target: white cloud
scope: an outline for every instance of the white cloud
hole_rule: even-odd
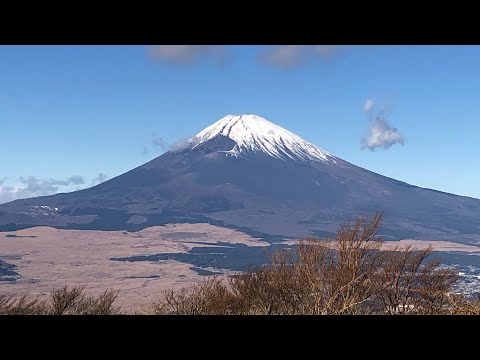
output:
[[[405,139],[403,135],[399,131],[399,130],[391,126],[388,122],[386,117],[386,113],[384,109],[380,110],[374,118],[374,110],[376,103],[374,100],[369,98],[364,103],[363,109],[369,121],[369,127],[368,136],[361,139],[362,149],[368,149],[372,151],[378,148],[388,149],[395,144],[399,144],[404,145]]]
[[[290,69],[305,65],[316,59],[329,60],[346,46],[338,45],[277,45],[275,46],[271,46],[261,53],[259,58],[262,63],[266,65],[284,69]]]
[[[371,122],[368,137],[362,139],[362,147],[370,149],[372,151],[378,148],[388,149],[395,144],[399,144],[404,145],[405,140],[403,135],[397,129],[390,126],[385,118],[381,116],[377,116],[377,118]]]
[[[197,142],[197,138],[195,136],[190,138],[184,139],[180,139],[182,140],[177,141],[170,146],[169,151],[173,152],[180,151],[184,150],[192,146]]]
[[[68,181],[69,185],[71,184],[76,185],[80,185],[85,184],[85,179],[81,176],[77,175],[73,175],[67,179],[67,183]]]
[[[18,178],[18,182],[15,184],[6,184],[6,178],[0,179],[0,203],[3,203],[19,199],[50,195],[57,193],[60,191],[71,190],[67,187],[74,185],[81,185],[85,184],[85,178],[79,175],[74,175],[64,180],[52,179],[39,179],[34,176],[22,177]]]
[[[59,187],[71,184],[68,180],[60,180],[48,179],[40,180],[33,176],[19,178],[20,185],[0,185],[0,203],[6,202],[21,198],[27,198],[40,196],[53,194],[59,191]]]
[[[15,200],[20,196],[17,195],[20,189],[16,187],[10,186],[5,186],[2,184],[0,184],[0,204]]]
[[[223,65],[229,56],[229,52],[224,45],[152,45],[150,48],[151,55],[156,59],[180,65],[193,64],[198,62],[201,58],[205,58],[211,60],[220,65]]]
[[[318,59],[326,61],[331,60],[336,55],[349,46],[341,45],[275,45],[268,46],[258,55],[258,60],[265,65],[285,69],[295,68],[309,63],[314,60]],[[229,48],[223,45],[152,45],[148,47],[150,55],[155,59],[165,62],[181,65],[190,65],[195,64],[202,60],[212,61],[218,65],[224,65],[231,57],[232,53]]]
[[[102,173],[98,173],[97,176],[92,179],[92,186],[93,186],[97,185],[106,181],[108,177],[107,176],[106,174]]]
[[[267,50],[261,55],[261,59],[264,64],[285,69],[296,67],[301,65],[307,60],[305,54],[305,50],[306,50],[304,45],[279,45],[271,48]]]
[[[371,113],[375,105],[375,104],[374,100],[370,99],[367,99],[364,105],[364,110],[367,114]]]

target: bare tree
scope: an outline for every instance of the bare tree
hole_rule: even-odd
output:
[[[440,268],[440,260],[428,260],[432,253],[431,247],[423,250],[413,250],[410,246],[403,249],[396,248],[392,251],[381,252],[381,264],[372,274],[372,281],[375,291],[375,298],[378,302],[380,310],[390,314],[428,313],[432,314],[438,312],[448,304],[447,296],[453,285],[458,279],[456,272],[452,270]]]

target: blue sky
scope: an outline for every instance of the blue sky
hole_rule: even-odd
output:
[[[199,49],[178,53],[146,46],[0,46],[0,203],[18,197],[74,190],[119,175],[160,155],[173,142],[193,135],[227,114],[255,113],[290,130],[341,158],[378,173],[419,186],[480,198],[480,165],[477,159],[480,153],[480,46],[361,46],[327,47],[320,51],[306,48],[279,48],[260,46],[227,46],[220,48]],[[405,144],[396,143],[388,148],[362,149],[361,139],[368,136],[373,124],[363,109],[368,98],[376,104],[374,115],[384,108],[387,125],[398,130]]]

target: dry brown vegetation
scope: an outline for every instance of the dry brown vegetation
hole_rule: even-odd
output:
[[[432,249],[414,250],[410,247],[379,252],[382,242],[377,235],[383,217],[378,214],[370,219],[359,219],[353,224],[344,224],[337,232],[336,238],[322,240],[311,238],[301,240],[294,250],[277,252],[271,258],[271,263],[257,269],[251,269],[230,278],[227,285],[216,279],[211,279],[198,286],[178,292],[167,292],[162,300],[152,308],[152,313],[165,314],[308,314],[316,315],[327,314],[431,314],[448,312],[452,307],[450,292],[458,277],[454,271],[442,268],[438,260],[429,260]]]
[[[51,292],[49,300],[43,300],[37,297],[31,299],[26,293],[17,298],[12,296],[0,295],[0,314],[5,315],[111,315],[120,313],[120,309],[113,305],[118,293],[113,290],[108,290],[99,296],[95,297],[86,295],[84,286],[75,286],[70,288],[66,286],[62,288]]]
[[[209,277],[202,283],[179,291],[167,290],[158,302],[143,310],[143,314],[207,315],[212,314],[266,314],[310,314],[314,315],[331,314],[339,315],[346,314],[480,314],[480,300],[472,301],[460,295],[453,294],[452,289],[459,276],[455,271],[441,267],[439,260],[431,259],[432,249],[415,250],[410,247],[381,251],[382,240],[377,236],[383,216],[378,214],[370,219],[359,219],[352,224],[346,224],[340,227],[335,238],[322,240],[313,238],[302,239],[292,250],[283,250],[272,255],[269,264],[231,276],[225,281],[218,277]],[[0,298],[0,314],[115,314],[121,311],[113,305],[118,292],[108,291],[97,297],[85,296],[84,287],[65,288],[51,292],[50,301],[31,299],[24,295],[16,299],[4,296]]]

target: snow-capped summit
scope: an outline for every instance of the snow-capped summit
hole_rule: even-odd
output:
[[[272,157],[285,160],[289,159],[298,161],[307,160],[328,162],[327,161],[335,162],[335,157],[326,151],[307,141],[295,134],[273,123],[258,115],[249,114],[247,115],[227,115],[203,130],[192,139],[192,150],[219,135],[227,136],[237,144],[230,150],[224,152],[233,156],[241,156],[249,152],[263,152]]]

